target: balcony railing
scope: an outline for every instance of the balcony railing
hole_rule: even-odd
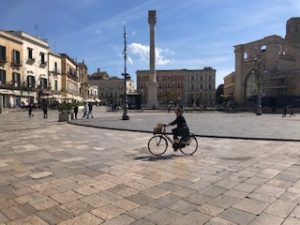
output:
[[[41,68],[45,68],[47,66],[47,62],[41,62],[40,65]]]
[[[17,68],[21,67],[21,61],[13,61],[12,63],[11,61],[11,66],[15,68]]]
[[[8,62],[7,61],[6,58],[2,58],[4,59],[0,59],[0,64],[4,64]]]
[[[58,75],[62,73],[58,70],[53,70],[49,72],[51,73],[49,74],[54,75]]]
[[[28,64],[32,65],[35,61],[35,59],[33,58],[28,58],[26,62]]]

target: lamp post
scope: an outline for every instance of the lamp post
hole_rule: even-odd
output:
[[[122,74],[124,77],[124,100],[123,113],[122,120],[129,120],[129,116],[127,115],[128,109],[128,104],[127,87],[127,79],[130,79],[130,77],[128,73],[127,74],[127,69],[126,65],[127,61],[127,39],[126,28],[124,25],[124,53],[123,51],[124,57],[124,73]]]

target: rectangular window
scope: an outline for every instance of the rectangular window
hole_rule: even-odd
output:
[[[13,53],[12,58],[13,64],[18,65],[20,65],[20,52],[16,50],[12,50],[14,51],[11,53]]]
[[[59,81],[55,80],[55,91],[58,91],[58,82]]]
[[[35,86],[35,77],[33,76],[27,76],[27,86],[30,88],[34,88]]]
[[[6,61],[6,47],[4,46],[0,46],[0,61]]]
[[[57,72],[57,62],[55,62],[54,65],[54,70],[56,74]]]
[[[28,58],[29,60],[33,60],[33,49],[31,48],[27,48],[28,52]]]
[[[0,85],[2,85],[6,84],[6,71],[1,69],[0,70]]]
[[[213,90],[212,89],[212,87],[210,83],[209,85],[209,91]]]
[[[45,54],[42,52],[40,53],[41,59],[41,64],[46,64],[45,58]]]
[[[12,73],[13,81],[13,86],[15,87],[19,87],[20,85],[20,74],[15,72]]]
[[[43,78],[41,78],[40,81],[40,88],[42,89],[46,89],[47,87],[47,79]]]

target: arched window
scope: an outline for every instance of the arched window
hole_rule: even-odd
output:
[[[244,60],[248,60],[248,53],[246,52],[244,52],[243,58]]]
[[[263,52],[267,50],[267,46],[266,45],[262,45],[260,48],[260,51]]]

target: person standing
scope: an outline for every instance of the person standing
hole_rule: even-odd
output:
[[[74,107],[74,112],[75,118],[77,121],[78,108],[78,104],[76,103]]]
[[[83,115],[82,119],[85,119],[88,115],[88,104],[89,103],[85,102],[83,111]]]
[[[92,102],[89,102],[88,105],[88,114],[87,118],[89,119],[91,115],[91,118],[94,118],[92,113],[93,107],[93,106]]]
[[[48,110],[47,102],[44,102],[42,107],[44,119],[48,118],[47,112]]]
[[[32,113],[33,107],[31,103],[29,103],[28,108],[29,118],[34,117],[34,114]]]
[[[285,106],[283,110],[283,112],[282,117],[286,117],[288,108],[288,106]]]

